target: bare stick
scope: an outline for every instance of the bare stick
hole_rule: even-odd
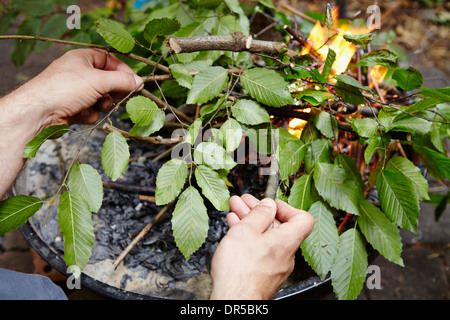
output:
[[[159,211],[153,220],[147,224],[133,240],[125,249],[113,263],[115,270],[118,266],[124,259],[128,254],[138,243],[150,230],[165,214],[174,202],[171,202]]]
[[[155,188],[153,187],[144,187],[133,185],[123,183],[102,181],[102,184],[104,188],[110,189],[118,191],[132,193],[136,193],[148,195],[154,195],[155,193]]]
[[[286,49],[285,43],[256,40],[251,37],[253,36],[247,36],[240,32],[235,32],[228,35],[218,35],[190,37],[171,37],[165,41],[166,45],[176,53],[186,53],[202,51],[219,50],[238,52],[248,51],[251,52],[263,52],[275,55],[279,54],[282,50]]]
[[[296,9],[287,4],[283,3],[280,3],[280,6],[284,9],[289,11],[293,13],[292,14],[296,15],[302,18],[303,19],[315,24],[316,23],[319,21],[310,17]]]

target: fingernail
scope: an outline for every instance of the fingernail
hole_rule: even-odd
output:
[[[144,82],[142,78],[137,75],[134,75],[135,80],[136,82],[136,86],[138,86],[142,85],[143,81]]]
[[[258,205],[263,205],[269,207],[273,207],[274,205],[274,201],[268,198],[261,200]]]

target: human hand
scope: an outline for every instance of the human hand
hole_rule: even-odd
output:
[[[211,274],[213,285],[211,299],[271,299],[293,270],[294,266],[294,256],[301,243],[310,233],[314,225],[314,219],[309,213],[296,209],[284,202],[279,200],[264,199],[261,201],[247,194],[240,197],[234,196],[230,199],[230,209],[233,211],[228,214],[227,219],[230,229],[217,248],[212,261]],[[275,226],[268,230],[273,221]]]
[[[113,55],[103,50],[97,49],[79,49],[69,51],[55,61],[40,74],[12,93],[16,99],[27,98],[29,107],[21,112],[36,124],[30,128],[35,128],[34,135],[44,128],[52,125],[77,123],[86,124],[92,124],[96,122],[100,112],[107,112],[113,107],[113,100],[110,94],[115,93],[129,93],[144,83],[142,78],[138,77],[130,67]]]

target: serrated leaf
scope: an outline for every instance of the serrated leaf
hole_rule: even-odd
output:
[[[136,125],[130,130],[129,135],[132,136],[138,136],[147,137],[152,134],[160,130],[164,125],[166,118],[165,112],[161,109],[159,109],[155,116],[150,124],[146,126],[142,126]]]
[[[190,255],[199,249],[204,242],[207,236],[209,227],[208,222],[208,214],[202,198],[198,191],[194,187],[190,186],[180,195],[172,215],[172,221],[171,219],[173,233],[177,246],[186,259],[189,259]]]
[[[216,170],[220,169],[224,169],[231,170],[236,164],[232,158],[227,154],[225,149],[213,142],[203,142],[198,145],[194,151],[194,159],[195,163],[199,164],[203,164],[208,166]]]
[[[88,207],[91,212],[97,212],[101,207],[103,200],[103,190],[102,179],[99,173],[91,166],[87,164],[75,164],[70,170],[68,180],[68,187],[71,192],[75,192],[81,196],[85,201],[87,203]]]
[[[428,110],[429,109],[434,108],[437,104],[441,103],[441,99],[431,98],[427,98],[418,101],[411,105],[407,108],[407,112],[412,113],[416,113]]]
[[[289,176],[296,173],[299,169],[304,158],[306,152],[307,146],[300,140],[294,140],[287,142],[279,156],[279,165],[280,177],[284,180],[288,180]]]
[[[342,99],[344,101],[351,104],[365,104],[365,99],[364,97],[358,88],[347,84],[341,81],[337,81],[335,86],[334,88],[336,95]]]
[[[427,147],[416,144],[414,144],[413,147],[426,167],[429,174],[433,177],[438,180],[450,179],[450,159],[444,154],[438,152]]]
[[[179,159],[175,158],[168,161],[159,169],[156,180],[155,203],[158,205],[163,205],[167,204],[176,198],[181,191],[185,183],[188,169],[187,163]]]
[[[129,115],[131,120],[137,125],[141,127],[149,126],[154,120],[157,116],[165,112],[157,106],[155,102],[146,97],[142,96],[136,96],[127,101],[126,110]]]
[[[378,50],[372,51],[363,55],[359,61],[355,66],[366,66],[381,65],[389,68],[397,66],[398,57],[392,52],[386,49],[382,49]]]
[[[224,146],[226,151],[228,152],[232,152],[233,151],[240,145],[243,134],[243,133],[242,129],[240,125],[235,119],[231,118],[230,118],[224,122],[220,129],[220,130],[222,134]]]
[[[426,134],[430,131],[432,123],[428,120],[409,115],[407,114],[401,113],[395,117],[391,123],[389,127],[386,127],[387,130],[400,131],[415,132],[421,134]]]
[[[324,66],[323,71],[323,73],[322,71],[324,77],[328,77],[330,74],[332,70],[332,66],[334,63],[336,59],[336,53],[333,49],[329,48],[328,51]]]
[[[411,67],[407,69],[398,68],[394,71],[392,75],[392,79],[396,80],[398,86],[406,91],[410,91],[421,87],[424,79],[422,74],[417,70]]]
[[[257,125],[262,123],[266,123],[270,122],[270,117],[266,110],[260,106],[257,102],[250,100],[242,99],[237,102],[231,107],[231,111],[234,117],[241,123],[249,125]]]
[[[435,89],[433,88],[422,87],[421,91],[417,93],[423,97],[427,98],[428,97],[435,98],[440,100],[443,102],[450,102],[450,87],[438,88]]]
[[[352,183],[348,183],[348,177],[344,169],[340,168],[338,165],[319,162],[315,162],[314,179],[315,186],[319,194],[332,206],[336,208],[358,216],[358,213],[360,196],[360,191],[357,186],[353,185]]]
[[[192,85],[194,77],[189,73],[195,71],[201,71],[211,66],[213,61],[209,59],[209,60],[194,61],[189,63],[183,64],[171,64],[169,68],[170,68],[172,74],[179,84],[179,85],[190,89]]]
[[[157,36],[170,35],[174,33],[180,29],[180,23],[175,20],[163,17],[164,18],[150,20],[145,26],[143,35],[146,40],[151,44]]]
[[[369,243],[381,254],[388,260],[401,266],[404,265],[401,257],[402,247],[402,242],[398,228],[374,205],[366,200],[360,202],[360,214],[357,220],[362,232]]]
[[[128,53],[134,48],[135,42],[134,38],[131,35],[120,22],[113,20],[101,18],[95,22],[97,32],[103,37],[103,39],[115,49],[123,53]]]
[[[242,29],[244,34],[248,35],[250,30],[250,23],[244,11],[240,5],[239,0],[224,0],[224,1],[231,11],[235,12],[239,17],[239,23]]]
[[[312,174],[303,174],[300,178],[296,179],[293,185],[290,190],[290,194],[288,198],[288,203],[295,208],[303,210],[308,211],[311,205],[312,201],[311,192],[311,188]]]
[[[352,126],[352,128],[361,136],[366,138],[370,138],[376,134],[377,134],[379,126],[375,119],[369,118],[357,118],[353,121]]]
[[[361,291],[366,277],[368,263],[367,260],[367,254],[363,239],[358,230],[352,228],[344,232],[340,237],[340,242],[338,252],[331,270],[331,279],[334,292],[339,300],[355,300]]]
[[[215,66],[204,69],[197,74],[194,79],[190,90],[188,94],[187,101],[188,104],[204,103],[209,101],[213,98],[220,94],[225,87],[228,80],[228,74],[227,70],[219,66]]]
[[[344,34],[343,37],[345,40],[351,43],[356,45],[360,45],[363,49],[364,48],[372,41],[373,37],[371,33],[367,33],[369,34],[355,34],[357,35],[349,34]]]
[[[335,221],[332,213],[327,205],[320,201],[318,201],[311,205],[308,211],[314,218],[314,226],[310,235],[302,242],[301,247],[302,255],[315,272],[323,279],[326,277],[332,266],[338,250],[339,242],[339,236]]]
[[[364,157],[366,164],[370,164],[371,159],[376,152],[377,152],[382,156],[384,156],[387,149],[389,145],[391,139],[389,134],[384,134],[381,136],[382,135],[377,135],[370,138],[367,142],[368,144],[364,152]]]
[[[354,78],[345,74],[338,74],[340,75],[335,75],[334,78],[335,79],[355,88],[372,93],[371,89],[369,87],[365,86],[364,86],[358,81]]]
[[[325,136],[330,139],[336,139],[338,136],[338,123],[335,117],[327,112],[323,111],[314,115],[312,118],[313,123],[316,128]]]
[[[330,163],[330,151],[332,148],[332,144],[330,140],[326,139],[320,139],[318,138],[314,140],[309,144],[304,160],[306,172],[311,172],[314,168],[316,162],[323,162]]]
[[[419,200],[429,200],[428,191],[428,183],[422,174],[419,168],[413,164],[410,160],[399,156],[391,158],[386,165],[386,169],[392,169],[402,173],[405,179],[410,180],[413,186],[416,194]]]
[[[287,84],[283,79],[276,71],[263,68],[253,68],[243,73],[240,78],[241,83],[245,90],[259,102],[269,106],[280,107],[293,102],[293,99],[287,88]]]
[[[19,227],[23,224],[41,208],[43,203],[39,198],[22,195],[9,197],[5,200],[0,202],[0,235],[5,234]]]
[[[76,266],[81,270],[83,270],[89,260],[93,249],[94,237],[92,215],[87,204],[80,195],[75,192],[64,192],[59,199],[58,214],[58,220],[64,240],[64,260],[68,266]]]
[[[405,179],[402,173],[394,170],[385,169],[378,175],[376,183],[378,194],[383,211],[388,218],[397,225],[410,231],[416,233],[419,216],[419,203],[412,184],[409,179]]]
[[[34,138],[26,144],[23,156],[25,158],[33,158],[41,146],[46,140],[61,136],[66,133],[70,130],[70,126],[63,124],[65,125],[59,125],[48,127],[43,130]]]
[[[228,189],[224,180],[220,178],[219,174],[208,167],[201,165],[195,169],[195,175],[197,183],[201,187],[203,195],[211,202],[218,211],[229,211],[229,202],[230,194]]]
[[[126,140],[118,131],[113,131],[108,134],[104,142],[101,155],[102,165],[105,172],[113,181],[117,180],[124,172],[127,168],[130,156],[129,148],[128,144]]]

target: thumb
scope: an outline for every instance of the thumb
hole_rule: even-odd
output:
[[[94,71],[97,73],[97,80],[96,84],[99,86],[99,90],[101,94],[105,94],[113,92],[130,92],[136,89],[141,90],[144,82],[143,79],[134,73],[123,71],[114,71],[98,70],[98,69]]]
[[[277,207],[275,201],[269,198],[265,198],[258,203],[241,221],[241,223],[249,224],[251,229],[252,227],[256,232],[261,233],[265,232],[273,222],[276,215]]]

